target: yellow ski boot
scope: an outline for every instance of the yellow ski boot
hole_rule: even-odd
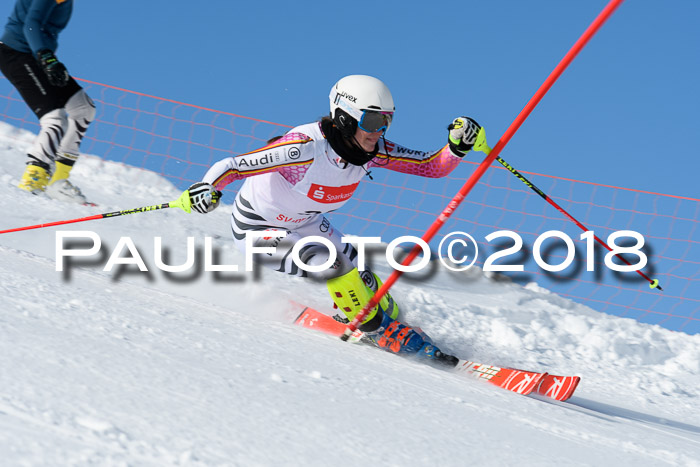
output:
[[[53,175],[47,185],[51,185],[60,180],[67,179],[68,178],[73,167],[72,165],[68,165],[57,161],[55,164],[55,169]]]
[[[45,190],[49,179],[49,173],[45,168],[32,164],[28,164],[22,177],[18,186],[21,189],[36,194]]]

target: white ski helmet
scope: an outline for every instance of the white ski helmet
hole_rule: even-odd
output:
[[[350,75],[339,80],[332,88],[329,96],[330,102],[331,118],[346,138],[353,136],[358,126],[368,132],[386,131],[390,126],[395,108],[392,95],[387,86],[377,78],[365,75]]]

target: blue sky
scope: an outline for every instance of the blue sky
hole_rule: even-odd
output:
[[[485,126],[492,147],[525,104],[607,1],[549,1],[415,2],[385,1],[235,2],[219,0],[204,2],[123,0],[119,2],[94,2],[77,0],[70,26],[62,33],[58,55],[74,76],[180,101],[290,125],[312,121],[328,112],[328,93],[333,83],[346,74],[374,74],[388,84],[394,96],[398,112],[387,137],[415,149],[433,149],[445,143],[447,125],[456,115],[471,115]],[[700,3],[693,0],[668,2],[629,0],[622,5],[558,81],[500,155],[516,169],[700,199],[697,177],[700,166],[700,93],[697,86],[700,51]]]

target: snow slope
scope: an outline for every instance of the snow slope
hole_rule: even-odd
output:
[[[287,300],[293,298],[325,310],[330,302],[323,286],[262,269],[256,274],[194,270],[179,274],[161,272],[154,267],[154,237],[161,237],[171,265],[184,262],[187,236],[195,237],[199,263],[205,236],[213,237],[220,264],[244,264],[229,239],[229,209],[224,207],[204,217],[173,209],[0,235],[0,458],[3,465],[556,465],[700,465],[700,335],[691,336],[596,312],[531,284],[527,287],[491,280],[476,270],[460,275],[443,271],[400,282],[392,290],[409,322],[421,326],[445,350],[476,361],[583,377],[576,394],[567,404],[513,394],[481,382],[439,370],[365,346],[353,345],[288,324]],[[0,123],[0,230],[167,202],[180,195],[172,185],[152,173],[84,156],[74,170],[73,180],[98,207],[77,206],[27,194],[16,188],[32,135]],[[98,233],[103,245],[101,261],[85,260],[62,273],[55,270],[55,231],[88,230]],[[131,266],[107,272],[102,269],[120,237],[131,237],[150,272]],[[385,277],[390,269],[379,263],[375,268]]]

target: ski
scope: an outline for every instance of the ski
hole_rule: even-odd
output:
[[[566,401],[572,396],[580,381],[580,376],[561,376],[512,368],[502,367],[460,359],[452,371],[486,381],[504,389],[524,395],[536,394],[560,401]],[[344,333],[346,325],[312,308],[293,303],[295,308],[302,309],[294,321],[294,324],[338,337]],[[357,329],[348,341],[355,343],[362,341],[363,333]]]
[[[500,387],[504,389],[524,395],[529,395],[541,385],[545,378],[549,377],[548,373],[541,373],[494,366],[460,359],[455,369],[458,372],[463,372],[479,379],[484,379],[490,383]]]

